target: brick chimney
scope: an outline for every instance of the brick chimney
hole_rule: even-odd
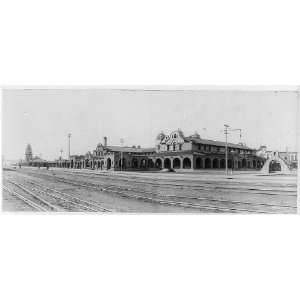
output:
[[[107,147],[107,137],[104,137],[103,141],[104,139],[104,147]]]

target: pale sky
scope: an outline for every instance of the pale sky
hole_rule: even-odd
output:
[[[103,141],[103,137],[108,136],[108,145],[120,145],[120,138],[124,139],[124,146],[140,145],[144,147],[154,147],[156,135],[162,130],[167,133],[180,128],[187,136],[197,131],[202,138],[224,141],[223,125],[227,124],[234,128],[242,128],[242,141],[251,147],[257,148],[261,145],[266,145],[269,150],[284,150],[296,151],[297,147],[296,135],[297,123],[297,92],[252,91],[216,90],[209,91],[201,90],[192,91],[186,90],[145,91],[141,90],[77,89],[72,90],[62,89],[30,89],[22,90],[3,90],[2,117],[2,153],[6,159],[17,159],[24,158],[25,147],[30,142],[34,155],[40,155],[47,160],[60,157],[60,149],[64,150],[63,156],[67,157],[67,134],[71,132],[71,154],[84,154],[88,151],[94,150],[97,144]],[[229,136],[229,142],[239,142],[239,132],[231,132]]]

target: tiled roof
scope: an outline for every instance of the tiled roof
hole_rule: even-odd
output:
[[[201,144],[217,146],[221,146],[225,147],[226,143],[225,142],[210,140],[196,138],[190,137],[185,137],[186,142],[187,141],[191,141],[197,144]],[[248,150],[254,150],[254,149],[240,144],[228,143],[228,147],[241,149]]]
[[[112,146],[108,146],[104,148],[108,150],[109,151],[116,152],[139,153],[144,153],[155,152],[155,148],[136,148],[130,147]]]
[[[33,162],[46,162],[46,160],[39,158],[34,158],[30,161]]]

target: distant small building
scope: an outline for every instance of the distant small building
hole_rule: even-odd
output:
[[[298,168],[298,154],[297,152],[293,152],[288,151],[284,152],[279,152],[279,156],[284,160],[291,169],[295,169]]]
[[[276,154],[287,164],[290,169],[294,169],[298,168],[298,152],[285,150],[287,151],[268,150],[266,146],[260,146],[260,147],[257,151],[257,155],[266,159],[268,159]]]
[[[25,160],[28,164],[33,158],[33,155],[32,148],[30,144],[28,144],[25,150]]]

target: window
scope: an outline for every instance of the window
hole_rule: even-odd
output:
[[[159,146],[158,144],[157,149],[160,150],[160,145]]]
[[[176,145],[174,143],[173,145],[173,151],[177,150],[176,149]]]
[[[169,149],[170,147],[168,144],[167,147],[167,151],[171,150]]]
[[[182,148],[182,144],[179,144],[179,149],[181,152]]]

